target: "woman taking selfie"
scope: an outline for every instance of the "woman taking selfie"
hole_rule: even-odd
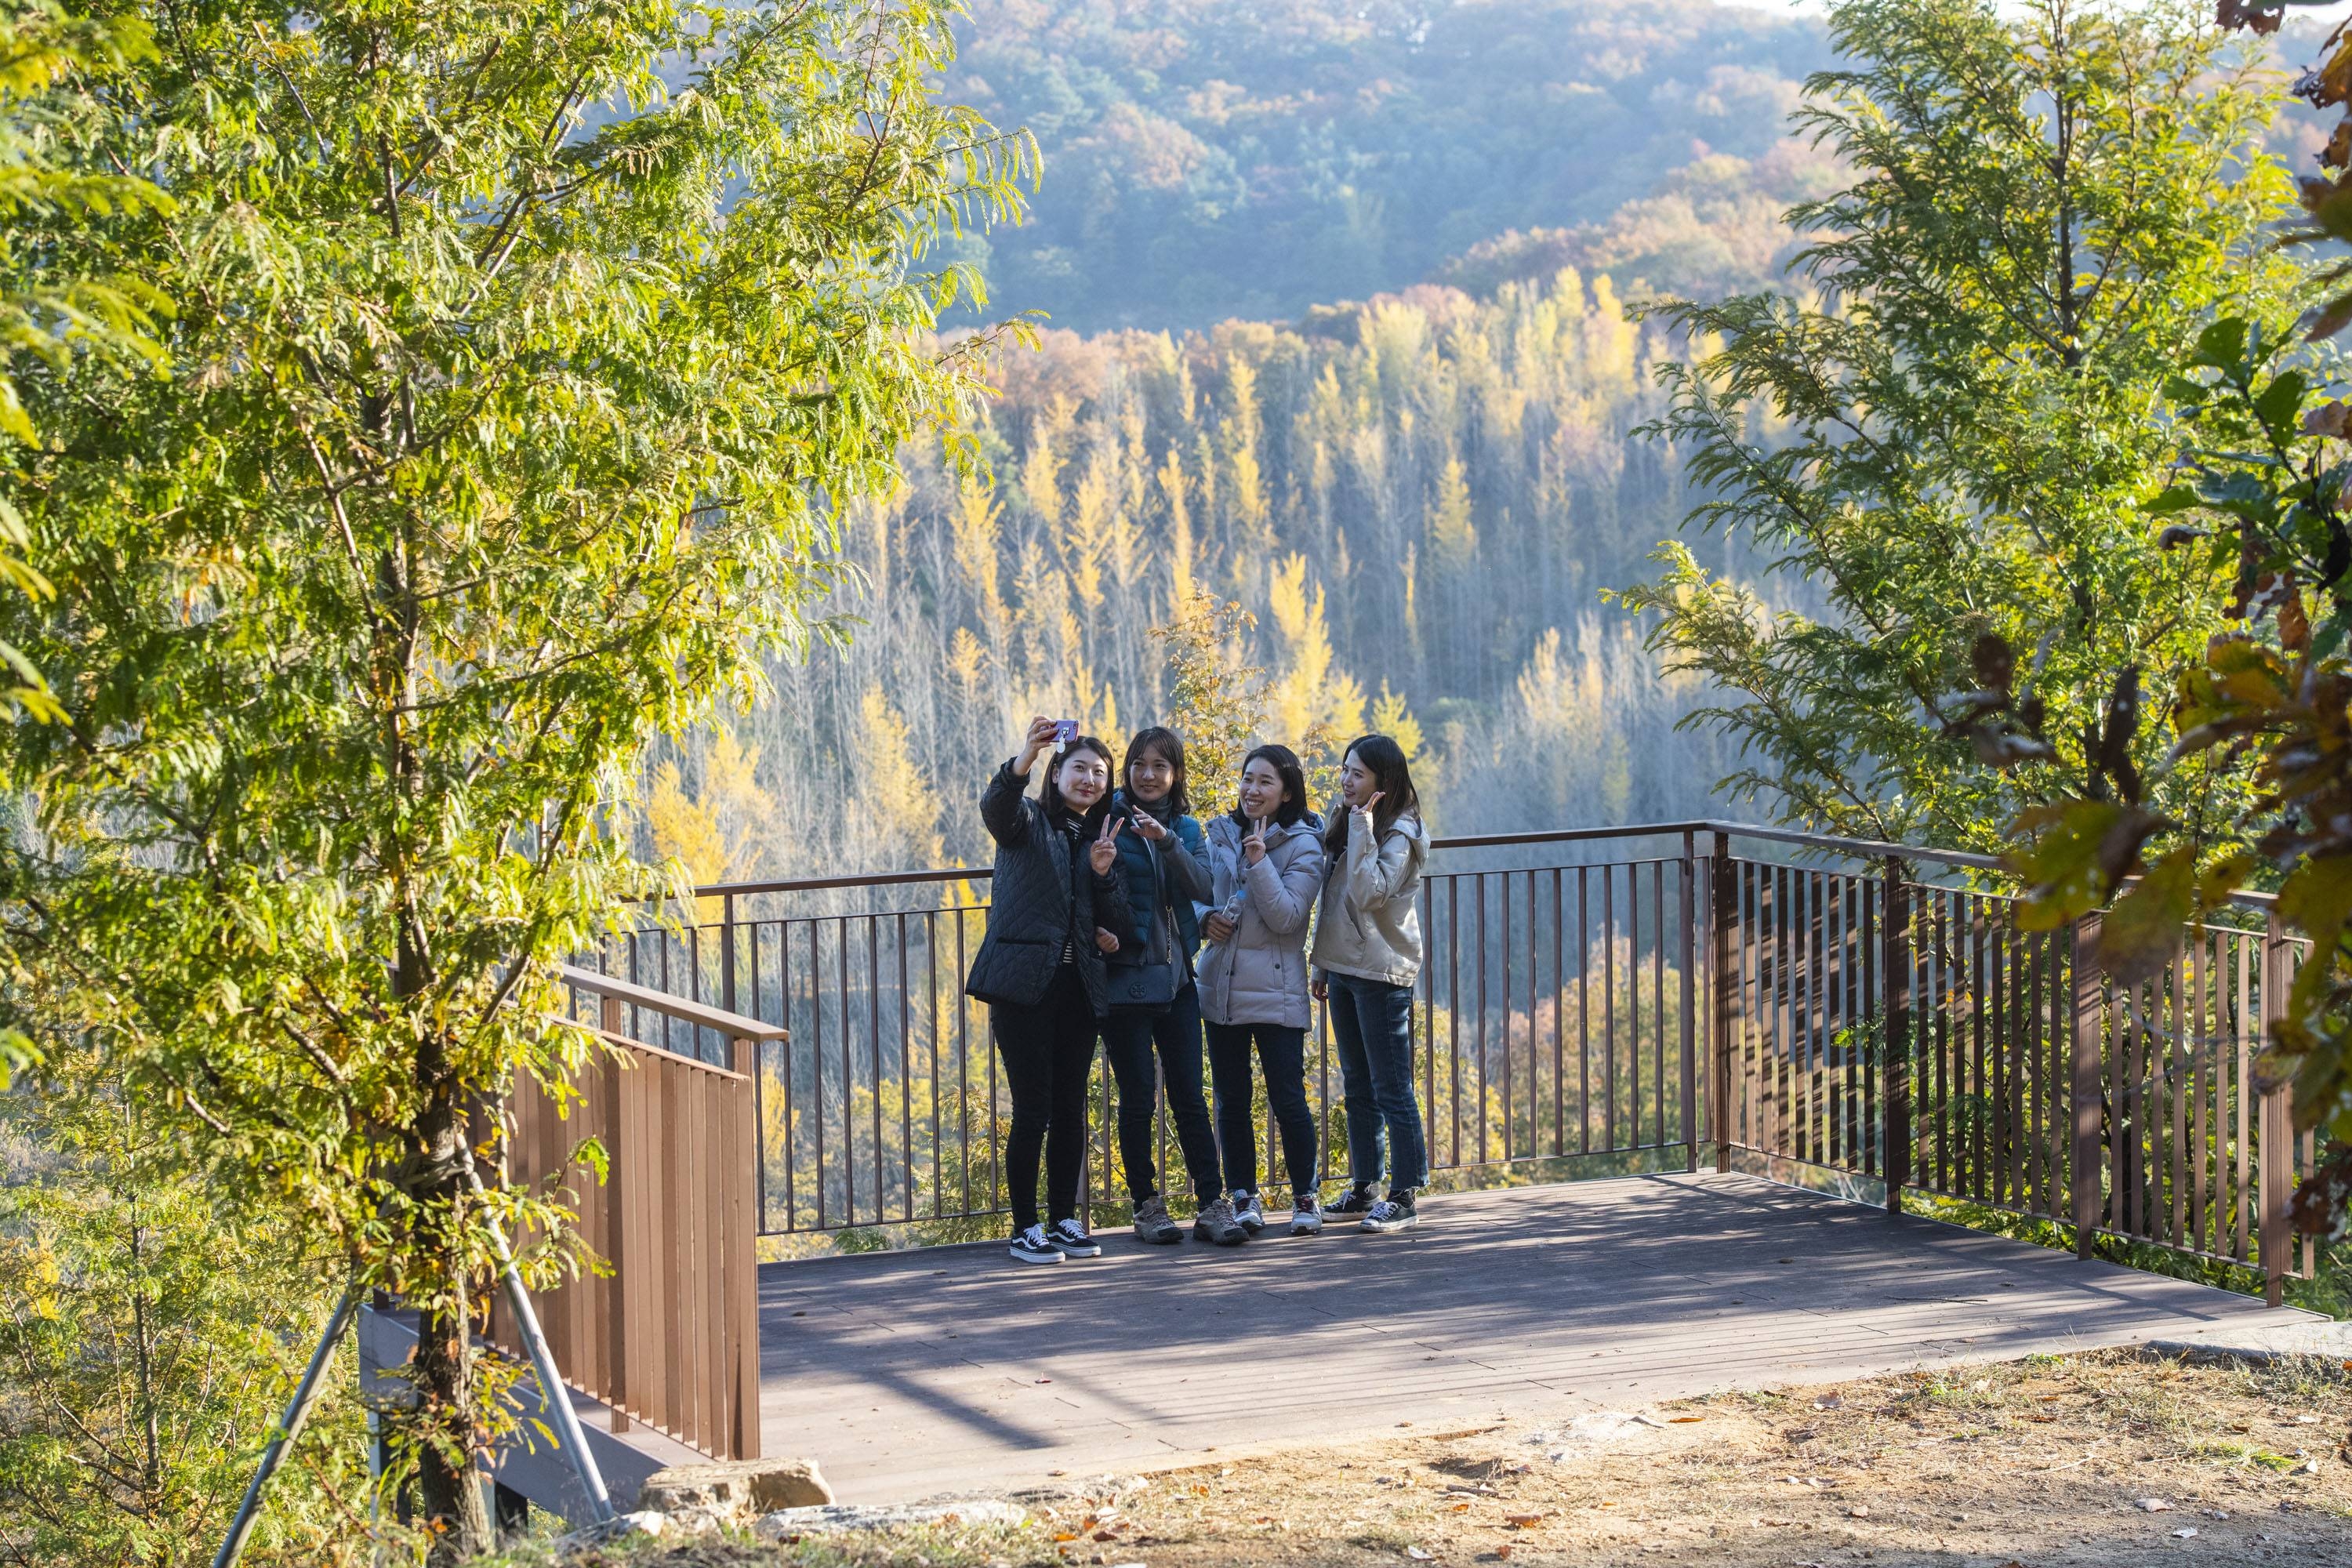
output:
[[[1305,806],[1306,786],[1299,760],[1287,747],[1266,744],[1244,760],[1235,811],[1213,819],[1208,833],[1213,887],[1200,981],[1227,1195],[1204,1208],[1194,1229],[1207,1239],[1231,1244],[1265,1224],[1258,1185],[1251,1073],[1253,1051],[1264,1074],[1271,1112],[1280,1133],[1293,1198],[1291,1235],[1315,1234],[1323,1225],[1317,1196],[1317,1129],[1305,1090],[1304,1041],[1311,1016],[1305,944],[1326,857]]]
[[[991,1005],[992,1029],[1013,1104],[1003,1159],[1014,1221],[1010,1255],[1026,1263],[1050,1263],[1100,1255],[1079,1213],[1078,1191],[1086,1139],[1086,1094],[1099,1020],[1108,1006],[1104,956],[1119,943],[1104,921],[1116,919],[1124,899],[1116,869],[1122,821],[1109,811],[1111,754],[1098,739],[1069,733],[1076,727],[1039,716],[1031,721],[1020,753],[997,771],[981,797],[982,816],[997,847],[986,934],[967,977],[966,993]],[[1025,795],[1032,767],[1059,743],[1038,799]],[[1043,1148],[1050,1227],[1038,1223],[1036,1177]]]
[[[1216,1145],[1202,1086],[1202,1026],[1192,961],[1200,941],[1195,905],[1211,900],[1211,888],[1203,832],[1191,812],[1182,744],[1173,731],[1155,725],[1139,731],[1129,743],[1113,806],[1128,828],[1118,840],[1124,902],[1118,921],[1105,921],[1119,936],[1120,947],[1108,956],[1109,1011],[1101,1031],[1118,1091],[1118,1130],[1122,1162],[1133,1205],[1135,1235],[1148,1244],[1174,1244],[1182,1239],[1159,1188],[1152,1144],[1158,1079],[1164,1077],[1169,1108],[1197,1204],[1204,1207],[1220,1194]]]
[[[1332,1034],[1342,1071],[1351,1174],[1350,1190],[1327,1212],[1362,1215],[1360,1228],[1381,1233],[1417,1225],[1414,1193],[1427,1179],[1425,1139],[1412,1078],[1411,998],[1423,954],[1416,900],[1428,843],[1406,759],[1395,740],[1370,734],[1350,744],[1341,763],[1341,804],[1325,835],[1327,860],[1314,940],[1315,995],[1329,1002]],[[1382,1199],[1371,1197],[1382,1169],[1382,1131],[1387,1133],[1388,1192]]]

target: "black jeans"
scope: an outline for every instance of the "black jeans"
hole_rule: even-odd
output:
[[[1159,1194],[1152,1138],[1158,1088],[1153,1068],[1155,1047],[1178,1141],[1196,1200],[1205,1203],[1221,1192],[1216,1142],[1202,1087],[1202,1023],[1196,986],[1188,981],[1166,1012],[1157,1014],[1114,1012],[1100,1025],[1106,1052],[1118,1089],[1118,1127],[1120,1151],[1130,1195],[1138,1205]]]
[[[1038,1223],[1037,1178],[1041,1147],[1045,1157],[1047,1207],[1051,1220],[1076,1217],[1087,1136],[1087,1092],[1098,1026],[1076,964],[1066,963],[1058,969],[1045,996],[1034,1007],[1002,1003],[992,1007],[992,1022],[1013,1107],[1003,1160],[1016,1231]]]
[[[1226,1190],[1256,1192],[1258,1180],[1251,1073],[1253,1045],[1265,1080],[1269,1108],[1279,1131],[1294,1197],[1317,1191],[1317,1128],[1305,1089],[1303,1028],[1260,1023],[1223,1025],[1209,1022],[1205,1028]]]

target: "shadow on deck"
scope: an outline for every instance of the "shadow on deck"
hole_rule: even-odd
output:
[[[1024,1268],[990,1244],[784,1263],[761,1269],[761,1437],[766,1454],[814,1457],[845,1500],[891,1501],[951,1489],[1029,1484],[1050,1475],[1157,1467],[1249,1444],[1360,1438],[1409,1423],[1421,1433],[1747,1387],[1823,1382],[1916,1367],[2109,1346],[2307,1319],[2242,1296],[1853,1204],[1748,1176],[1702,1174],[1604,1181],[1430,1197],[1420,1230],[1383,1237],[1340,1230],[1297,1240],[1275,1231],[1240,1249],[1141,1247],[1126,1232],[1106,1235],[1102,1259]]]

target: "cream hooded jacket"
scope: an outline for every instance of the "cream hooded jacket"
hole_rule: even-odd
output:
[[[1310,961],[1315,970],[1408,986],[1416,982],[1423,955],[1418,895],[1429,839],[1417,814],[1402,815],[1375,840],[1370,816],[1359,810],[1351,815],[1345,854],[1326,865]]]

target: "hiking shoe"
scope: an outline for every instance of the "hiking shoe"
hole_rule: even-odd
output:
[[[1341,1198],[1323,1207],[1322,1212],[1327,1215],[1360,1216],[1369,1213],[1374,1205],[1372,1189],[1368,1185],[1352,1185]]]
[[[1295,1237],[1318,1234],[1323,1227],[1323,1216],[1318,1201],[1312,1194],[1298,1197],[1295,1202],[1290,1225],[1290,1234]]]
[[[1412,1195],[1407,1194],[1400,1197],[1383,1198],[1373,1204],[1360,1225],[1360,1229],[1366,1232],[1385,1233],[1402,1230],[1417,1226],[1418,1218]]]
[[[1137,1205],[1133,1215],[1133,1228],[1138,1240],[1150,1245],[1166,1245],[1181,1242],[1182,1233],[1170,1216],[1164,1200],[1155,1195]]]
[[[1103,1247],[1087,1232],[1080,1222],[1072,1217],[1056,1220],[1045,1235],[1047,1243],[1068,1258],[1092,1258],[1100,1256]]]
[[[1195,1237],[1220,1246],[1239,1246],[1247,1239],[1247,1233],[1236,1220],[1234,1208],[1229,1197],[1221,1195],[1200,1208],[1192,1229]]]
[[[1010,1243],[1010,1256],[1016,1260],[1033,1264],[1058,1264],[1065,1260],[1063,1252],[1049,1243],[1044,1226],[1033,1225],[1014,1234]]]
[[[1233,1194],[1233,1211],[1234,1219],[1252,1236],[1258,1234],[1265,1228],[1265,1219],[1260,1194],[1256,1192],[1244,1191]]]

